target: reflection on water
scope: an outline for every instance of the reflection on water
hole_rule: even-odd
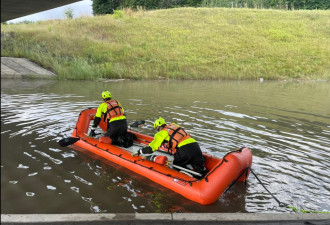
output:
[[[279,206],[252,175],[246,185],[238,184],[221,196],[217,202],[211,205],[205,206],[192,202],[128,170],[93,156],[58,146],[57,141],[70,135],[80,111],[90,107],[97,107],[101,100],[100,93],[104,90],[110,90],[113,96],[123,104],[130,122],[143,119],[148,125],[137,130],[150,135],[155,134],[151,123],[161,115],[167,121],[182,124],[199,142],[203,151],[221,157],[228,152],[243,146],[249,147],[253,154],[253,169],[269,189],[282,201],[299,208],[314,210],[330,210],[330,156],[330,84],[323,82],[265,82],[215,81],[131,81],[109,82],[22,80],[9,80],[1,79],[1,213],[77,213],[100,212],[116,213],[145,212],[289,212]]]

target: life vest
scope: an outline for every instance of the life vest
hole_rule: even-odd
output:
[[[109,100],[105,102],[107,103],[106,119],[108,120],[121,116],[125,115],[124,114],[124,113],[121,106],[119,105],[118,101],[114,100]]]
[[[178,145],[183,141],[189,138],[190,138],[190,136],[183,128],[178,126],[179,125],[172,124],[168,124],[170,125],[167,125],[162,129],[167,131],[169,135],[168,149],[173,151],[175,152]]]

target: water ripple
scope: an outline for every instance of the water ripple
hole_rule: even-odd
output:
[[[5,188],[2,192],[2,196],[30,196],[48,213],[61,213],[61,211],[48,211],[43,193],[45,188],[60,193],[50,200],[60,205],[68,201],[73,202],[67,212],[86,212],[169,212],[175,207],[184,212],[239,212],[289,212],[284,208],[278,207],[277,202],[269,195],[251,174],[247,187],[243,187],[244,193],[237,194],[237,189],[221,199],[211,207],[198,206],[167,190],[155,193],[161,187],[155,186],[144,180],[118,168],[70,149],[59,148],[56,142],[62,138],[70,136],[80,111],[89,107],[97,107],[101,100],[99,96],[100,88],[109,89],[123,105],[129,121],[145,119],[147,126],[138,130],[150,135],[154,135],[153,122],[160,115],[168,121],[180,124],[198,141],[203,151],[222,158],[228,152],[247,145],[253,151],[253,170],[268,188],[282,201],[294,206],[312,210],[330,210],[330,137],[330,106],[329,102],[330,88],[328,83],[302,84],[274,82],[255,83],[247,82],[162,82],[154,81],[111,83],[56,81],[52,84],[38,85],[29,89],[26,80],[22,88],[18,88],[21,81],[16,81],[13,90],[2,85],[1,94],[1,124],[2,154],[7,157],[1,164],[3,180],[16,188]],[[28,207],[22,211],[16,205],[29,205],[29,201],[17,200],[12,202],[7,200],[5,206],[4,213],[37,213]],[[30,84],[42,81],[29,81]]]

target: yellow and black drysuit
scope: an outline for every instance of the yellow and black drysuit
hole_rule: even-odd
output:
[[[163,125],[161,130],[154,135],[154,140],[146,147],[142,148],[138,154],[150,154],[157,150],[162,144],[166,143],[167,146],[170,152],[174,152],[174,159],[173,164],[184,167],[190,163],[195,171],[204,174],[205,170],[204,166],[205,160],[201,150],[197,142],[192,138],[190,136],[184,129],[176,124],[172,123],[173,124]]]

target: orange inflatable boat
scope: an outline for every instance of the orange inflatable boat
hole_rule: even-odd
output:
[[[153,140],[153,137],[136,132],[129,129],[128,132],[136,136],[132,146],[126,148],[111,144],[105,138],[94,138],[87,135],[91,121],[96,113],[96,109],[86,109],[80,113],[78,120],[72,134],[71,139],[76,140],[69,146],[76,150],[91,152],[112,162],[122,166],[163,186],[193,201],[203,204],[210,204],[216,201],[229,186],[237,181],[242,182],[246,181],[249,175],[249,168],[252,164],[252,152],[247,148],[241,148],[226,154],[222,159],[203,153],[206,161],[205,166],[208,172],[207,174],[201,177],[195,176],[194,172],[186,168],[182,168],[182,170],[177,170],[178,168],[172,165],[173,160],[173,156],[168,152],[166,148],[162,147],[153,154],[163,155],[168,159],[169,163],[164,165],[151,161],[139,156],[132,156],[131,153],[147,145]],[[106,124],[102,121],[99,126],[104,131],[106,131]]]

